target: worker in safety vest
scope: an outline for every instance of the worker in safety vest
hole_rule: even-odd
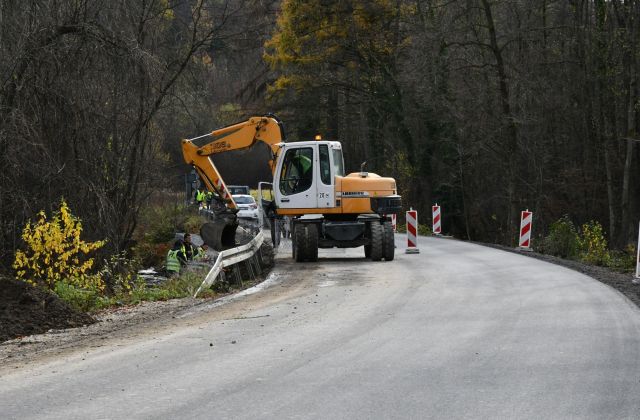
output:
[[[196,247],[197,251],[197,253],[194,258],[195,261],[205,261],[209,260],[209,257],[208,257],[206,252],[208,248],[209,247],[205,244],[204,244],[200,247]]]
[[[206,205],[208,209],[211,209],[211,207],[213,199],[213,192],[211,191],[207,191],[206,194]]]
[[[191,242],[191,234],[187,233],[184,236],[184,241],[182,242],[181,249],[182,254],[185,256],[186,260],[195,263],[201,263],[205,262],[209,259],[206,253],[207,245],[205,244],[201,247],[197,246]]]
[[[206,196],[206,194],[203,188],[201,187],[197,190],[196,195],[196,202],[199,208],[203,208],[205,204]]]
[[[205,244],[201,247],[195,245],[191,240],[191,233],[185,233],[183,242],[181,250],[187,261],[201,261],[206,259],[206,253],[207,245]]]
[[[182,251],[187,261],[191,261],[195,259],[199,252],[199,248],[194,245],[191,241],[191,233],[185,233],[182,247]]]
[[[292,193],[302,192],[311,187],[313,181],[312,168],[312,159],[302,154],[298,154],[292,159],[291,176],[297,179],[292,186]]]
[[[169,275],[178,275],[182,266],[186,265],[186,258],[184,253],[182,241],[178,240],[174,242],[173,248],[168,251],[166,259],[166,270]]]

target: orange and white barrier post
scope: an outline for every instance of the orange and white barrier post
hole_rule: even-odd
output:
[[[436,203],[432,208],[432,230],[434,234],[439,235],[442,233],[441,224],[441,207]]]
[[[395,233],[397,232],[397,214],[391,214],[391,221],[394,234]]]
[[[530,248],[531,237],[532,221],[533,213],[527,210],[521,212],[520,236],[519,237],[519,248],[529,250]]]
[[[407,241],[407,247],[404,253],[411,254],[415,254],[420,252],[417,246],[418,219],[417,211],[411,209],[406,212]]]

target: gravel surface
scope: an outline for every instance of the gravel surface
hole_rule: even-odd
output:
[[[42,358],[55,357],[77,346],[100,347],[100,340],[117,335],[127,336],[132,333],[131,329],[164,322],[182,310],[193,307],[208,300],[184,298],[161,302],[146,302],[136,306],[124,307],[102,311],[95,316],[96,323],[79,328],[67,329],[51,329],[44,333],[9,340],[0,344],[0,365],[5,363],[27,361],[35,357]]]

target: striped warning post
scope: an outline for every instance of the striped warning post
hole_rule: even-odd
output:
[[[417,240],[418,218],[417,211],[411,209],[406,212],[407,239],[407,247],[404,253],[411,254],[419,253],[419,250],[417,246]]]
[[[395,234],[397,231],[397,214],[391,214],[391,219],[393,231]]]
[[[519,248],[530,249],[530,242],[532,225],[532,221],[533,213],[527,210],[521,212],[520,236],[519,241]]]
[[[442,233],[441,224],[441,207],[436,203],[432,208],[432,227],[433,233],[439,235]]]

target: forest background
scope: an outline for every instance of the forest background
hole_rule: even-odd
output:
[[[284,121],[288,139],[309,140],[316,134],[343,142],[347,169],[354,172],[366,160],[367,170],[396,178],[405,205],[418,209],[426,221],[433,203],[442,205],[445,231],[465,239],[514,244],[521,210],[535,211],[534,229],[541,233],[564,214],[576,224],[599,220],[612,246],[622,248],[635,240],[640,207],[639,130],[640,0],[117,0],[0,0],[0,258],[0,271],[9,272],[26,223],[42,209],[49,213],[59,208],[62,197],[83,223],[86,238],[106,241],[103,252],[115,254],[134,245],[142,211],[158,196],[171,194],[181,200],[187,168],[182,161],[179,141],[252,116],[273,112]],[[228,183],[254,184],[269,177],[268,167],[254,164],[258,151],[219,159]]]

